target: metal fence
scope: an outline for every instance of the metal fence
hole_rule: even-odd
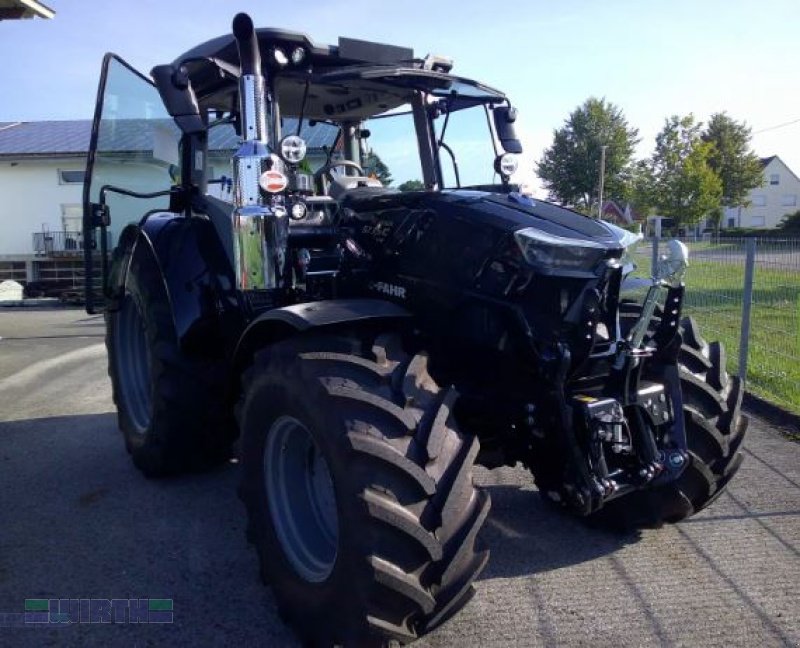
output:
[[[34,253],[38,255],[55,256],[53,255],[64,256],[82,254],[83,248],[83,233],[76,231],[48,231],[46,232],[36,232],[32,234],[32,242]]]
[[[746,376],[748,391],[800,414],[800,239],[754,238],[684,240],[690,250],[690,264],[686,281],[685,315],[694,316],[707,340],[720,340],[726,348],[729,372]],[[633,277],[641,279],[649,276],[658,251],[659,240],[643,242],[637,251],[637,270]],[[644,293],[644,282],[633,280],[626,293],[638,297]]]

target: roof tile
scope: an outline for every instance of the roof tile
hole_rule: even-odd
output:
[[[51,155],[85,155],[89,147],[92,121],[88,120],[15,122],[0,122],[0,157],[41,157]],[[152,151],[153,145],[152,127],[160,121],[162,127],[177,133],[177,129],[172,120],[118,120],[105,122],[100,132],[98,149],[107,152],[139,152]],[[311,150],[333,145],[338,131],[336,127],[322,122],[312,126],[304,124],[301,134]],[[212,151],[234,150],[238,145],[238,139],[232,126],[227,125],[211,129],[210,147]],[[297,120],[287,117],[284,121],[284,132],[295,133]]]

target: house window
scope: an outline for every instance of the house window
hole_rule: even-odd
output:
[[[770,185],[778,185],[780,176],[776,173],[777,174],[771,174],[770,177]]]
[[[730,217],[729,219],[728,217],[728,222],[727,227],[730,228],[734,228],[736,225],[736,220],[734,217]]]
[[[85,170],[59,170],[59,184],[83,184],[85,177]]]
[[[751,216],[750,222],[751,226],[756,227],[763,227],[765,224],[765,216]]]
[[[766,195],[759,194],[757,195],[753,195],[752,200],[752,207],[763,207],[767,205],[767,199]]]
[[[784,194],[781,201],[781,205],[784,206],[792,207],[797,205],[797,194]]]

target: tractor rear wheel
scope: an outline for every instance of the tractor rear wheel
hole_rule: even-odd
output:
[[[224,402],[225,370],[220,360],[188,358],[179,347],[169,303],[159,272],[154,263],[140,262],[134,257],[127,274],[124,295],[110,306],[106,314],[106,341],[113,398],[118,410],[118,423],[135,465],[147,476],[157,477],[206,468],[229,457],[236,425],[230,407]]]
[[[373,341],[355,337],[303,336],[279,342],[259,352],[243,379],[244,397],[239,411],[242,434],[243,483],[240,493],[248,512],[248,537],[257,548],[263,580],[272,586],[281,618],[306,642],[315,645],[379,645],[410,642],[459,610],[473,594],[472,583],[485,564],[489,553],[476,546],[476,536],[489,511],[490,497],[473,486],[472,467],[479,443],[457,432],[452,414],[455,391],[438,387],[427,371],[427,355],[406,356],[394,335],[383,335]]]

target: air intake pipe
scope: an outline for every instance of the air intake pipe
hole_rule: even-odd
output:
[[[288,235],[288,217],[280,196],[261,197],[259,181],[263,173],[271,169],[284,172],[279,156],[272,155],[270,147],[274,142],[267,130],[271,108],[266,81],[261,71],[261,60],[258,43],[252,20],[247,14],[241,13],[234,18],[232,28],[239,52],[241,71],[239,82],[239,114],[242,142],[232,159],[233,189],[233,229],[234,259],[238,288],[244,290],[280,288]]]

